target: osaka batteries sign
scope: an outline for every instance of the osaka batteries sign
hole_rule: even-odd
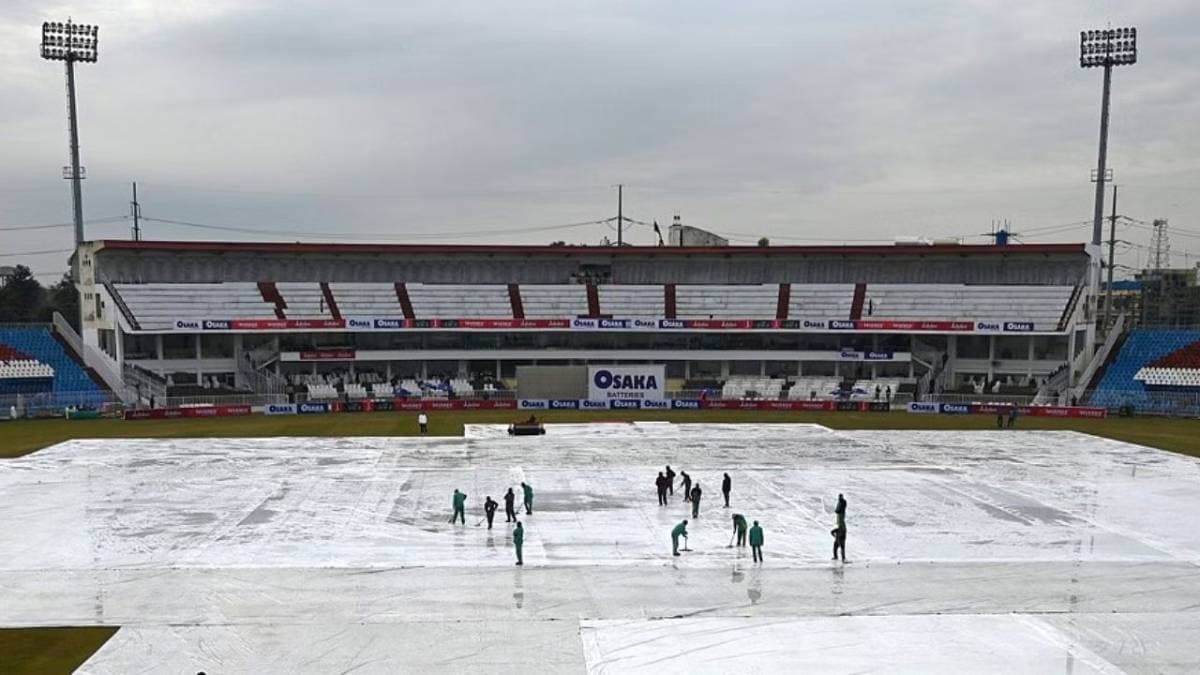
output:
[[[588,370],[589,382],[589,400],[595,401],[618,400],[650,400],[659,401],[665,399],[665,365],[615,366],[590,366]]]

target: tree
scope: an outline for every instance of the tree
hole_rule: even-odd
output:
[[[757,242],[757,246],[762,247],[766,247],[770,246],[770,242],[769,238],[765,237],[761,237]]]
[[[14,273],[0,289],[0,322],[29,323],[35,320],[43,300],[44,290],[26,265],[16,265]]]
[[[59,282],[47,289],[45,300],[39,313],[39,320],[50,322],[55,312],[59,312],[78,333],[80,329],[80,300],[78,290],[68,272]]]
[[[562,240],[558,240],[550,243],[549,246],[556,247],[560,247],[567,246],[566,242]]]

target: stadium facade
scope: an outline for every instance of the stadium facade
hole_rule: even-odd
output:
[[[1079,244],[1000,246],[948,245],[714,247],[457,246],[212,242],[94,241],[80,247],[83,341],[104,356],[108,372],[123,374],[152,373],[172,384],[278,393],[287,385],[314,385],[331,396],[412,382],[453,381],[455,394],[478,391],[481,381],[512,387],[518,366],[663,363],[673,390],[741,380],[778,397],[824,397],[836,382],[881,382],[915,395],[964,387],[992,393],[1070,386],[1088,364],[1094,339],[1086,248]]]

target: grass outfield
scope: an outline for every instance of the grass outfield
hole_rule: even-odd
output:
[[[8,675],[43,675],[72,673],[76,669],[103,645],[118,629],[108,627],[56,627],[42,628],[0,629],[0,671]]]
[[[254,416],[221,418],[129,421],[119,420],[43,420],[0,423],[0,458],[20,456],[65,440],[83,438],[161,437],[170,438],[304,436],[404,436],[418,434],[415,413],[380,412],[293,416]],[[903,412],[875,413],[710,410],[706,411],[538,411],[538,418],[548,422],[656,421],[691,422],[792,423],[800,422],[817,423],[836,429],[861,429],[980,430],[995,429],[995,417],[982,415],[922,415]],[[1018,427],[1027,430],[1072,430],[1200,457],[1200,420],[1164,418],[1064,419],[1025,417],[1018,420]],[[464,423],[508,423],[528,413],[509,411],[450,411],[430,413],[431,435],[462,435]]]

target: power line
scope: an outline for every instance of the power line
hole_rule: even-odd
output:
[[[391,235],[375,234],[349,234],[342,232],[289,231],[285,232],[247,227],[218,225],[143,216],[140,220],[178,226],[210,230],[266,235],[290,238],[296,236],[319,237],[332,237],[346,239],[365,239],[369,240],[390,239],[410,240],[415,239],[445,239],[466,238],[491,235],[541,232],[561,230],[602,224],[613,219],[604,219],[563,224],[494,230],[481,230],[420,234]]]
[[[29,225],[7,226],[0,227],[0,231],[23,231],[42,230],[69,227],[75,226],[72,221],[67,223],[58,223],[34,225]],[[100,223],[113,222],[123,220],[126,216],[121,215],[92,219],[83,220],[84,223]]]
[[[0,257],[15,257],[67,253],[72,252],[72,249],[56,249],[52,250],[25,251],[21,252],[10,252],[0,253]]]

